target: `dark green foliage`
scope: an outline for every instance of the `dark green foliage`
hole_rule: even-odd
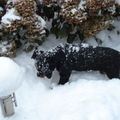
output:
[[[39,15],[44,18],[44,17],[48,19],[49,21],[49,19],[53,19],[54,17],[54,13],[56,12],[60,12],[60,9],[62,9],[58,6],[53,6],[49,7],[42,4],[38,4],[37,7],[37,11],[35,12]]]
[[[34,46],[32,45],[30,45],[24,49],[25,52],[29,52],[29,51],[33,50]]]
[[[72,43],[78,35],[81,41],[85,38],[84,37],[82,33],[81,35],[80,32],[76,29],[76,25],[74,24],[68,24],[68,22],[61,16],[58,17],[52,21],[52,26],[50,30],[51,33],[54,34],[55,34],[56,38],[61,38],[59,39],[66,38],[68,43]]]
[[[74,39],[75,41],[76,34],[68,34],[67,42],[69,43],[73,43]]]
[[[48,29],[47,31],[47,35],[46,37],[48,37],[48,36],[50,33],[50,32],[56,36],[56,40],[58,38],[63,39],[61,38],[66,38],[67,40],[67,42],[72,43],[75,39],[77,36],[77,35],[79,36],[81,40],[82,41],[84,37],[80,37],[82,36],[84,36],[79,33],[81,32],[79,32],[75,29],[76,25],[74,24],[68,24],[68,23],[63,17],[59,15],[60,13],[61,7],[59,6],[55,6],[57,5],[49,7],[42,4],[38,4],[37,6],[37,10],[36,13],[41,16],[45,19],[48,20],[52,19],[52,26],[49,33]],[[76,31],[73,33],[71,32]],[[57,16],[54,15],[56,14]]]

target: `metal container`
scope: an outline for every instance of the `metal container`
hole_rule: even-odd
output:
[[[11,95],[0,98],[1,106],[4,117],[7,117],[13,115],[15,113],[13,103],[14,103],[17,108],[16,96],[15,98],[15,93],[14,93]]]

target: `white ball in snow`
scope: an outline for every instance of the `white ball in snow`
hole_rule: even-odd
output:
[[[0,97],[3,97],[9,95],[17,90],[21,85],[23,80],[24,72],[23,68],[21,67],[12,60],[10,58],[4,57],[0,57]]]

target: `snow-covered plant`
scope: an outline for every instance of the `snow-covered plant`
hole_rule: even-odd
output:
[[[21,25],[25,26],[27,31],[25,34],[28,39],[33,42],[34,42],[34,39],[39,38],[45,33],[44,27],[45,29],[45,23],[42,22],[44,21],[40,16],[36,15],[36,12],[34,4],[34,0],[21,0],[14,2],[11,9],[10,4],[11,6],[11,3],[13,3],[8,1],[7,10],[6,14],[2,17],[2,25],[5,31],[11,31],[9,32],[16,31],[19,27],[20,29]],[[13,28],[15,29],[12,29]]]
[[[0,44],[0,54],[3,56],[12,58],[16,57],[16,46],[15,41],[1,41]]]
[[[81,23],[79,22],[83,23],[81,22],[87,19],[87,12],[85,10],[85,6],[84,8],[85,4],[85,1],[81,1],[79,4],[79,2],[74,0],[73,2],[72,0],[70,1],[64,2],[61,8],[61,15],[64,16],[62,17],[66,19],[69,24],[74,24],[72,23],[79,24]]]
[[[39,38],[43,37],[43,35],[45,32],[45,23],[44,21],[40,16],[36,15],[36,12],[34,4],[34,0],[20,0],[22,1],[17,1],[15,4],[15,8],[22,17],[22,23],[25,27],[26,25],[26,28],[27,32],[25,34],[28,39],[32,42],[35,42],[33,41],[37,38]]]
[[[55,34],[58,39],[58,37],[62,38],[67,37],[67,41],[69,42],[73,42],[76,36],[80,36],[80,40],[83,40],[85,36],[86,37],[88,38],[97,34],[101,31],[109,27],[114,22],[113,17],[116,11],[116,4],[119,0],[118,1],[112,0],[35,0],[37,4],[38,3],[39,3],[37,6],[37,14],[38,14],[48,19],[53,18],[52,24],[51,33]],[[59,12],[60,14],[61,16],[59,16]],[[61,8],[58,10],[56,9]],[[61,18],[62,15],[63,18]]]
[[[57,0],[49,1],[51,0],[35,0],[37,4],[37,9],[36,13],[44,18],[44,19],[50,21],[48,20],[52,19],[52,26],[50,30],[51,33],[56,35],[56,38],[61,37],[59,38],[63,38],[67,37],[67,41],[70,43],[73,42],[73,41],[76,36],[76,34],[70,34],[70,32],[73,32],[75,26],[73,25],[68,24],[64,18],[62,18],[62,16],[60,14],[61,7],[61,3],[65,2],[62,0],[61,1]]]
[[[15,26],[18,21],[14,21],[10,22],[11,21],[11,17],[14,17],[10,15],[12,14],[8,15],[10,16],[10,20],[9,18],[8,23],[4,24],[5,25],[0,24],[0,55],[8,57],[12,58],[10,57],[15,57],[16,55],[16,46],[15,41],[8,39],[10,40],[6,39],[8,40],[5,39],[9,36],[6,36],[10,33],[6,33],[7,30],[8,29],[11,31],[13,30]],[[0,22],[1,24],[1,19],[4,15],[6,10],[6,13],[8,13],[8,12],[5,8],[5,6],[7,2],[7,0],[0,0]],[[4,29],[4,26],[8,26],[10,25],[11,22],[12,25],[11,30],[9,27],[6,29]],[[14,10],[13,9],[10,11],[11,14]]]
[[[66,19],[69,24],[76,24],[78,29],[84,36],[88,38],[95,35],[101,31],[101,30],[105,29],[110,26],[109,25],[113,23],[113,18],[112,16],[115,12],[115,0],[68,0],[63,3],[61,10],[61,15]]]
[[[96,17],[92,16],[87,19],[88,20],[81,23],[83,24],[79,24],[78,23],[77,28],[81,33],[83,33],[83,35],[87,38],[92,37],[90,36],[94,36],[103,30],[108,28],[113,22],[113,20],[114,19],[110,18],[107,14],[104,20],[104,17],[103,20],[100,16]]]
[[[16,8],[10,8],[12,9],[7,9],[6,14],[2,17],[1,24],[5,32],[11,32],[19,30],[17,29],[21,27],[21,20],[22,20],[20,15],[19,15],[15,9]]]
[[[1,30],[3,30],[2,34],[1,35],[3,35],[3,31],[5,35],[7,35],[7,38],[3,38],[3,36],[1,37],[5,40],[13,40],[16,44],[20,43],[20,39],[24,36],[26,37],[26,41],[25,44],[28,41],[30,45],[34,46],[35,43],[41,44],[45,35],[46,24],[44,20],[39,16],[36,14],[36,10],[34,2],[34,0],[8,0],[8,1],[5,7],[5,10],[6,12],[4,16],[2,13],[1,18],[1,28],[0,32],[1,34]],[[8,36],[13,36],[12,39],[7,39],[9,38]],[[30,47],[28,46],[24,49],[27,51],[29,50],[26,48]],[[0,14],[2,10],[2,6],[0,10]],[[15,41],[15,40],[17,36],[17,41]],[[17,47],[19,46],[18,44]],[[30,50],[32,49],[28,49]]]

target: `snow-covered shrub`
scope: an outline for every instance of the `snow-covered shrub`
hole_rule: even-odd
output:
[[[73,42],[76,36],[79,36],[81,41],[86,37],[88,38],[97,34],[101,31],[109,27],[114,22],[113,17],[116,11],[116,3],[120,1],[119,0],[115,1],[116,0],[35,0],[38,5],[37,6],[37,14],[49,19],[51,18],[53,19],[52,24],[51,33],[55,34],[57,39],[58,37],[62,38],[66,37],[68,42]],[[63,18],[61,18],[62,15]],[[70,30],[69,28],[70,26]]]
[[[3,41],[1,42],[0,43],[0,51],[1,55],[7,57],[12,58],[16,57],[16,46],[15,41]]]
[[[50,21],[48,20],[52,19],[52,27],[50,28],[50,32],[48,32],[48,34],[50,33],[55,34],[56,38],[59,38],[57,37],[63,38],[67,37],[67,40],[69,43],[73,42],[73,41],[76,36],[75,34],[70,34],[70,32],[73,32],[75,26],[73,25],[68,24],[66,20],[60,15],[61,5],[62,2],[63,4],[63,0],[60,1],[56,0],[44,0],[46,1],[42,0],[35,0],[37,4],[37,9],[36,13],[44,18],[44,19]]]
[[[36,38],[40,38],[45,32],[44,27],[45,29],[45,23],[42,21],[44,21],[40,16],[36,15],[36,12],[34,4],[34,0],[21,0],[17,1],[13,3],[14,5],[13,7],[15,8],[8,9],[6,10],[11,11],[11,9],[12,9],[16,10],[12,13],[14,14],[11,13],[11,15],[16,15],[13,17],[12,18],[16,20],[17,20],[17,17],[14,17],[17,16],[19,16],[19,23],[20,23],[24,26],[26,27],[27,32],[25,34],[28,39],[33,42],[34,42],[35,37]],[[7,19],[9,19],[10,16],[5,15],[8,17]],[[17,24],[16,27],[18,27],[20,26],[16,23]],[[4,25],[4,20],[2,22]],[[8,4],[10,4],[9,1]],[[1,17],[4,18],[4,17],[5,16]],[[12,27],[11,25],[10,27]],[[8,29],[8,26],[7,27]]]
[[[36,14],[36,10],[34,2],[34,0],[8,0],[6,6],[4,4],[6,12],[4,16],[2,13],[1,20],[1,25],[0,25],[2,30],[3,30],[2,34],[0,35],[3,35],[2,37],[4,36],[3,34],[4,31],[5,36],[7,35],[8,36],[13,36],[12,38],[8,37],[5,38],[5,37],[3,39],[10,40],[14,41],[16,44],[20,43],[20,39],[22,39],[24,35],[26,37],[25,42],[25,43],[29,42],[30,43],[26,45],[25,51],[28,51],[29,46],[34,46],[35,43],[41,44],[45,35],[46,30],[45,32],[46,25],[45,21],[39,16]],[[17,41],[15,40],[16,38],[17,36]],[[1,11],[2,9],[2,8],[0,9]],[[17,47],[19,46],[18,44]],[[0,31],[1,33],[1,29]],[[31,50],[30,48],[29,50]]]
[[[21,22],[22,18],[21,17],[17,12],[15,9],[16,8],[10,8],[12,9],[7,9],[6,14],[2,17],[1,24],[5,32],[11,32],[19,30],[17,29],[21,27]]]
[[[74,24],[72,23],[79,24],[81,22],[82,22],[87,19],[87,12],[86,12],[84,7],[83,6],[85,5],[85,1],[83,1],[79,3],[77,2],[79,1],[67,1],[63,3],[61,10],[61,15],[66,19],[69,24]]]
[[[8,18],[6,23],[6,17],[5,19],[6,15],[3,20],[5,20],[6,24],[2,24],[4,25],[0,24],[0,54],[0,55],[4,56],[9,57],[11,58],[16,56],[16,44],[14,40],[13,42],[10,38],[9,40],[7,39],[6,41],[6,37],[7,38],[9,33],[5,32],[8,31],[13,31],[18,29],[15,29],[19,27],[18,26],[17,24],[19,24],[19,16],[16,15],[16,19],[17,17],[16,21],[14,18],[11,18],[15,16],[15,14],[11,15],[13,14],[10,14],[16,11],[13,9],[10,10],[12,11],[7,11],[7,9],[5,9],[5,4],[6,6],[7,0],[1,0],[0,3],[0,23],[1,23],[1,20],[5,13],[6,10],[6,14],[9,16],[9,20]],[[8,7],[10,8],[14,4],[8,4],[6,7],[6,8]],[[12,26],[11,28],[8,26]]]
[[[33,41],[37,38],[39,38],[43,37],[43,35],[45,32],[45,23],[44,21],[40,16],[36,15],[36,12],[34,4],[34,0],[19,0],[21,1],[17,1],[15,4],[15,8],[22,17],[22,24],[26,26],[27,33],[26,31],[25,35],[31,42],[35,42]]]
[[[113,18],[112,16],[115,12],[115,0],[79,0],[81,1],[75,0],[66,0],[63,4],[61,10],[61,15],[66,19],[69,24],[76,24],[78,28],[78,29],[84,36],[88,38],[95,35],[101,31],[102,30],[103,30],[110,26],[109,25],[113,23]]]

